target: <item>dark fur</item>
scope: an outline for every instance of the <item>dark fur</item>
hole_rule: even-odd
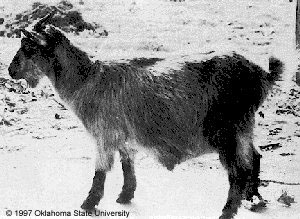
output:
[[[130,65],[138,67],[143,68],[155,65],[157,62],[165,60],[161,58],[147,58],[141,57],[143,58],[135,58],[131,60],[129,60],[129,63]]]
[[[265,98],[269,90],[282,72],[283,64],[276,58],[270,58],[270,73],[265,72],[262,68],[236,53],[231,55],[217,56],[205,61],[193,62],[185,62],[179,70],[170,70],[165,74],[155,76],[143,67],[155,66],[161,59],[138,59],[125,63],[115,63],[105,64],[100,61],[92,63],[86,54],[70,44],[69,40],[57,29],[51,27],[45,32],[41,33],[46,40],[47,45],[40,45],[30,38],[23,38],[21,47],[14,58],[9,68],[10,75],[14,78],[40,78],[32,76],[32,72],[40,72],[48,76],[62,99],[68,103],[90,133],[97,141],[98,161],[92,187],[88,196],[82,206],[85,209],[92,209],[99,202],[103,195],[106,172],[111,168],[115,151],[119,150],[124,174],[124,185],[121,193],[117,201],[121,203],[127,203],[133,198],[136,185],[136,180],[134,172],[134,154],[131,143],[135,143],[153,152],[160,162],[170,170],[177,164],[189,158],[198,156],[209,151],[219,152],[221,161],[228,171],[230,187],[227,203],[224,208],[221,218],[233,218],[243,198],[250,199],[255,195],[262,199],[258,192],[260,161],[260,156],[252,144],[254,120],[254,113]]]

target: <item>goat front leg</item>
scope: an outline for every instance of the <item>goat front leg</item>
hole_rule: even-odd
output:
[[[93,210],[95,207],[99,202],[103,196],[104,194],[104,185],[106,177],[106,171],[100,170],[96,170],[95,173],[93,180],[93,183],[88,195],[88,196],[81,206],[82,209],[87,210]]]
[[[110,170],[111,170],[114,160],[114,153],[113,148],[107,147],[105,148],[103,144],[99,143],[98,143],[96,159],[95,174],[93,180],[92,186],[89,192],[88,196],[81,206],[82,209],[87,210],[93,210],[95,207],[99,202],[103,196],[104,194],[104,185],[106,177],[106,173]]]
[[[122,189],[122,191],[119,195],[118,199],[115,201],[122,204],[126,204],[129,203],[134,196],[134,193],[136,189],[136,179],[134,167],[134,158],[135,152],[134,150],[122,148],[119,151],[121,158],[122,168],[123,172],[124,182]]]

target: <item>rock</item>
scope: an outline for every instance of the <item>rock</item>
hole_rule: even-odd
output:
[[[66,1],[61,1],[55,6],[51,6],[37,2],[32,5],[32,9],[23,12],[15,15],[14,18],[11,14],[11,19],[6,19],[5,26],[4,24],[5,29],[0,31],[0,36],[15,37],[20,38],[21,34],[19,30],[21,28],[25,28],[36,21],[44,17],[55,9],[56,13],[49,21],[49,23],[61,29],[66,32],[71,32],[77,35],[85,30],[93,30],[89,32],[91,35],[100,36],[107,36],[108,32],[102,27],[98,24],[94,23],[89,23],[83,20],[82,15],[70,2]],[[4,19],[2,17],[2,23],[4,23]],[[0,19],[0,23],[1,25],[1,17]]]
[[[294,198],[288,195],[287,196],[287,192],[285,190],[282,195],[277,199],[277,201],[287,206],[288,207],[292,206],[291,205],[291,203],[295,203],[295,202]]]
[[[275,143],[266,145],[262,146],[259,146],[259,147],[262,151],[266,151],[278,149],[278,148],[283,147],[279,144],[281,143]]]
[[[55,117],[55,119],[61,119],[62,117],[58,114],[56,112]]]

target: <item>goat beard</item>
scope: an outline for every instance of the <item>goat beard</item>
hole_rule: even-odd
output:
[[[28,79],[26,80],[29,87],[32,88],[36,88],[38,84],[39,81],[38,80]]]
[[[34,88],[36,88],[39,83],[39,82],[42,77],[40,74],[42,73],[38,70],[35,69],[31,71],[26,73],[25,78],[26,81],[29,87]]]

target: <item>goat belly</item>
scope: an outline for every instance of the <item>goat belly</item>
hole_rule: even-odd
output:
[[[164,166],[169,170],[173,170],[176,165],[181,163],[187,160],[207,153],[211,153],[217,151],[209,145],[205,139],[191,139],[185,142],[175,142],[176,139],[167,139],[157,138],[154,140],[148,138],[151,136],[145,136],[141,139],[140,135],[140,139],[134,140],[130,140],[126,142],[126,147],[128,147],[138,151],[143,151],[148,154],[150,154],[160,163]]]
[[[187,149],[185,151],[181,151],[179,152],[177,148],[165,147],[164,148],[160,147],[156,156],[157,156],[159,162],[169,170],[173,170],[175,166],[176,165],[181,163],[189,159],[208,153],[210,153],[216,151],[211,147],[209,147],[209,145],[202,146],[204,145],[200,145],[196,148],[191,148],[189,151],[186,147],[185,149]]]

